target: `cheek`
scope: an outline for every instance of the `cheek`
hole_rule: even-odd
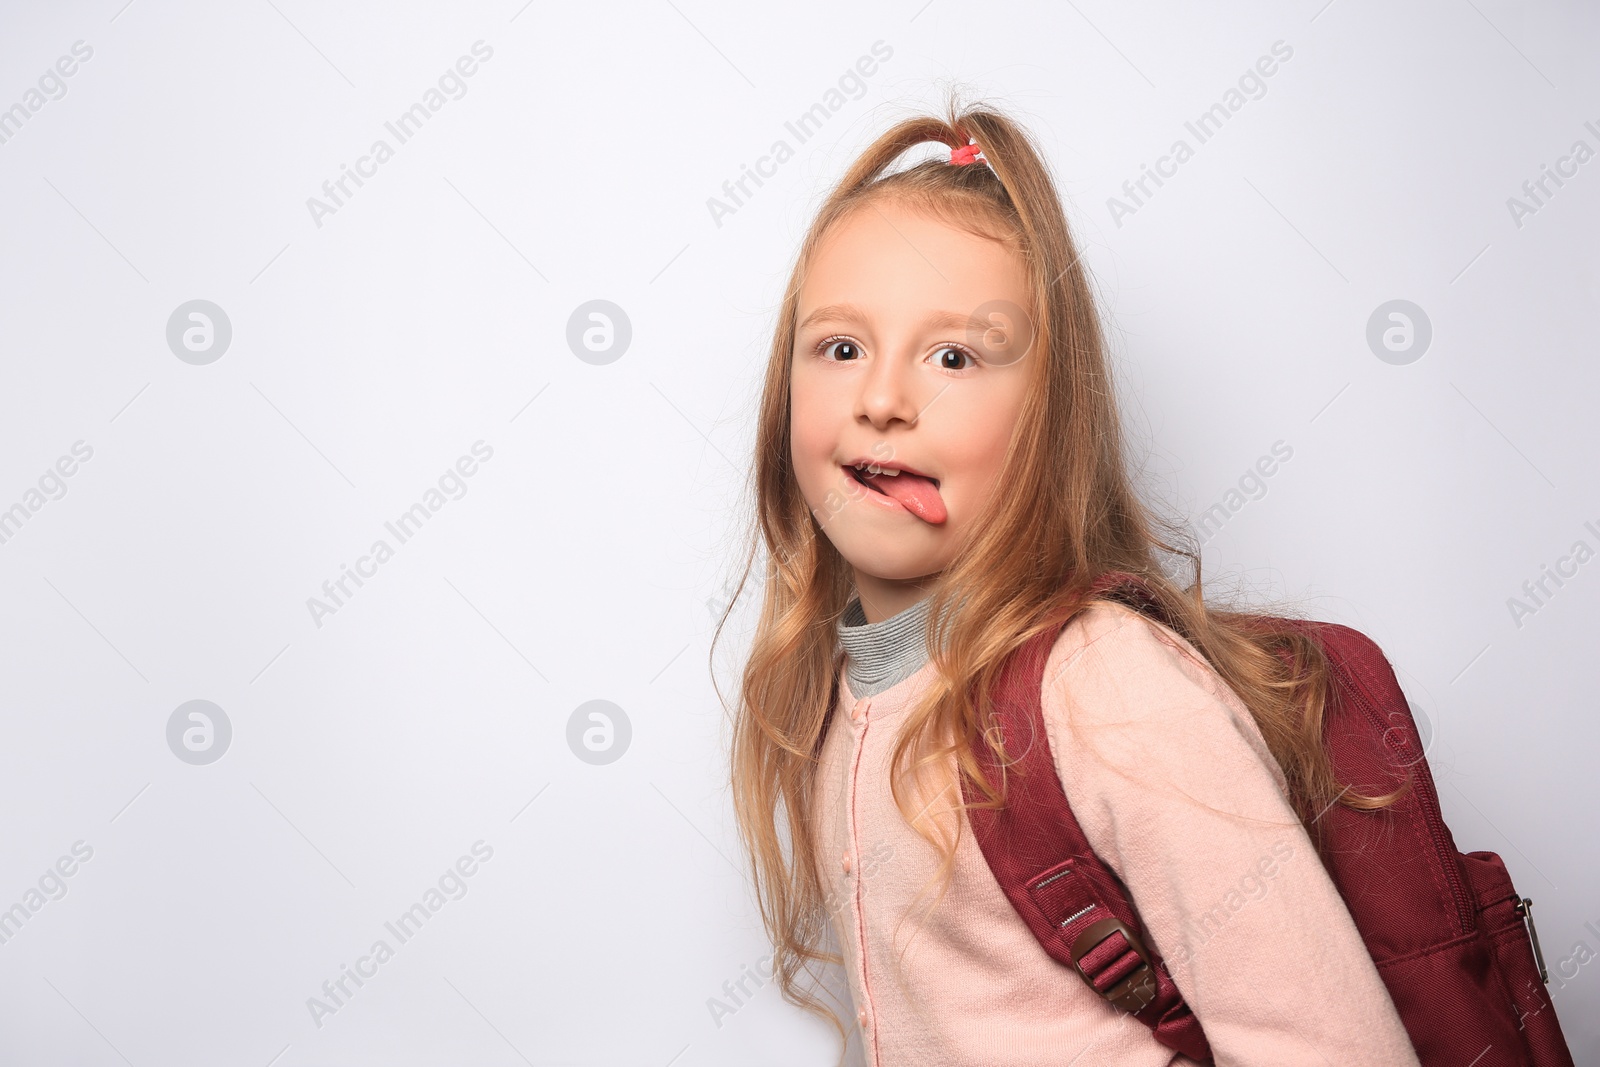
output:
[[[959,426],[948,429],[948,439],[960,441],[960,449],[945,460],[945,467],[952,475],[951,494],[957,504],[975,505],[987,496],[998,484],[1004,459],[1015,424],[1015,415],[1007,410],[1005,417],[996,417],[997,408],[989,407],[962,414],[957,420]]]
[[[797,473],[805,482],[818,476],[822,467],[831,465],[833,451],[837,442],[835,415],[826,393],[804,376],[797,376],[791,391],[791,414],[790,447]]]

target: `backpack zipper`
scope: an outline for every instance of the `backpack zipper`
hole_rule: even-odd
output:
[[[1515,909],[1518,915],[1524,918],[1529,935],[1542,982],[1548,985],[1548,975],[1531,913],[1532,902],[1531,898],[1519,897]]]

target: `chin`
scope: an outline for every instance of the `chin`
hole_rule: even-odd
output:
[[[917,552],[873,550],[859,544],[836,545],[844,560],[857,570],[883,580],[897,581],[919,579],[942,569],[943,564],[930,554]]]

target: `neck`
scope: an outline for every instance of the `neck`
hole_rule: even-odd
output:
[[[855,586],[865,620],[869,623],[877,623],[897,615],[929,596],[938,583],[939,575],[933,575],[901,580],[880,578],[863,572],[860,568],[854,568]]]

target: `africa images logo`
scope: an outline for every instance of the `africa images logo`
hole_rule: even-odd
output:
[[[784,130],[802,145],[817,133],[827,120],[844,108],[848,93],[851,100],[860,100],[869,91],[866,80],[878,71],[880,65],[893,57],[893,48],[880,39],[871,45],[870,53],[861,56],[839,76],[835,86],[826,90],[822,97],[793,120],[784,122]],[[754,167],[742,163],[740,177],[723,182],[722,189],[723,197],[711,196],[705,202],[716,228],[722,228],[724,217],[734,214],[754,195],[748,184],[753,183],[758,188],[765,184],[763,179],[775,177],[778,167],[794,157],[795,151],[787,139],[780,137],[771,144],[769,151],[756,159]]]
[[[481,64],[489,61],[494,55],[493,48],[480,39],[471,45],[471,56],[463,55],[422,93],[421,99],[383,125],[396,143],[379,138],[372,142],[367,153],[357,158],[354,167],[341,163],[341,173],[336,177],[325,181],[322,186],[323,197],[307,197],[306,207],[317,229],[322,228],[324,216],[336,214],[365,182],[377,175],[379,166],[393,158],[399,145],[404,145],[450,100],[460,100],[468,91],[467,79],[477,73]]]

